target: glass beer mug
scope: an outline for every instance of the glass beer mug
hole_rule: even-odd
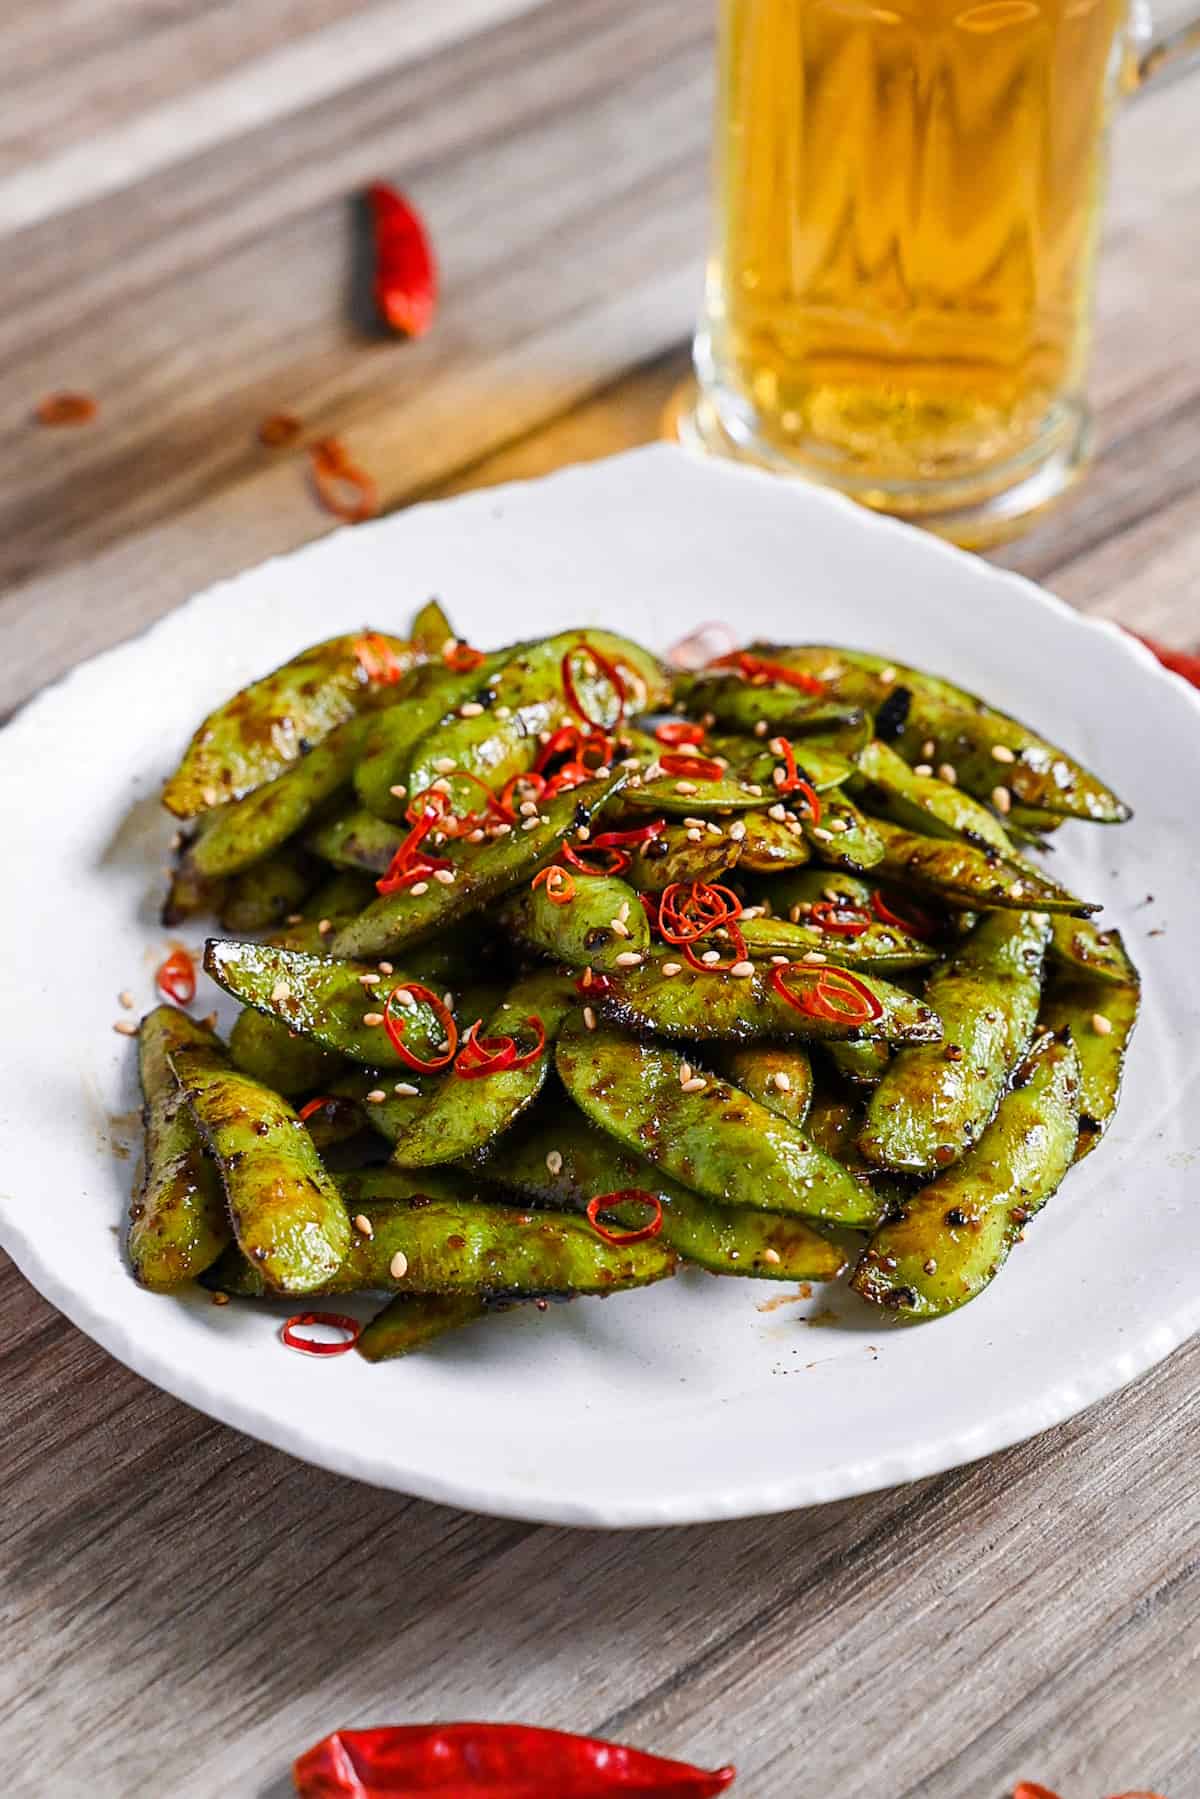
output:
[[[1083,390],[1109,113],[1119,91],[1196,43],[1194,31],[1153,49],[1123,0],[720,0],[714,239],[695,358],[699,395],[679,429],[684,440],[829,484],[871,505],[977,545],[998,540],[1067,487],[1087,453],[1088,419]]]

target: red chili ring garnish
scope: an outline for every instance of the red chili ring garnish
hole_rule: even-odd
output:
[[[369,473],[351,459],[345,446],[337,438],[330,438],[313,445],[310,450],[313,484],[320,503],[330,513],[348,523],[360,523],[376,515],[380,509],[377,487]]]
[[[314,1355],[340,1355],[354,1348],[362,1328],[358,1321],[346,1315],[320,1311],[309,1311],[296,1314],[289,1318],[281,1329],[281,1340],[290,1348]],[[338,1329],[348,1333],[343,1341],[325,1342],[295,1335],[298,1327],[315,1325]]]
[[[658,724],[654,729],[654,735],[659,742],[672,747],[693,746],[701,744],[706,734],[703,726],[697,722],[683,719],[673,719]]]
[[[811,985],[803,993],[795,993],[787,984],[787,976],[800,973],[812,978],[814,969],[793,963],[785,966],[776,965],[770,970],[770,986],[793,1008],[807,1015],[824,1021],[856,1025],[880,1018],[883,1010],[881,1003],[865,984],[854,975],[843,969],[824,967],[817,971]]]
[[[442,648],[442,660],[452,672],[463,673],[471,672],[486,661],[484,653],[460,639],[450,641]]]
[[[420,1072],[431,1072],[447,1066],[453,1061],[458,1043],[458,1032],[452,1013],[441,998],[427,987],[416,983],[400,983],[389,992],[383,1008],[383,1022],[389,1041],[401,1061],[411,1069]],[[393,1004],[399,991],[406,991],[429,1006],[445,1034],[447,1049],[431,1059],[423,1059],[415,1055],[403,1042],[404,1020],[393,1015]]]
[[[406,671],[381,633],[367,632],[355,642],[353,647],[355,657],[367,678],[372,684],[389,685],[397,683]]]
[[[596,867],[583,858],[594,847],[589,844],[577,849],[569,844],[563,844],[559,853],[570,866],[587,875],[619,876],[630,868],[632,859],[627,851],[619,848],[601,849],[597,854],[608,859],[604,866]]]
[[[936,922],[928,915],[918,910],[911,917],[900,914],[890,908],[879,889],[872,893],[871,906],[880,922],[923,941],[931,941],[939,934]]]
[[[527,1067],[541,1056],[546,1046],[546,1032],[540,1016],[535,1014],[526,1018],[525,1023],[533,1029],[536,1041],[530,1050],[518,1054],[515,1041],[510,1035],[484,1039],[478,1036],[479,1021],[472,1025],[466,1035],[455,1065],[456,1073],[465,1078],[478,1078],[506,1070]]]
[[[659,758],[659,765],[663,774],[672,777],[705,781],[715,781],[723,779],[727,771],[721,763],[711,758],[670,753]]]
[[[323,1108],[341,1103],[334,1095],[322,1095],[307,1102],[300,1110],[297,1115],[300,1122],[305,1122]]]
[[[857,938],[870,928],[870,919],[861,909],[836,901],[823,900],[813,904],[806,920],[823,932]]]
[[[664,941],[676,945],[697,941],[715,928],[737,918],[742,910],[742,902],[730,887],[694,879],[691,883],[671,883],[664,891],[659,901],[658,926]]]
[[[538,771],[528,771],[514,776],[508,781],[495,800],[496,808],[503,813],[509,822],[515,822],[521,801],[528,798],[538,803],[546,796],[547,782]]]
[[[36,410],[37,419],[43,426],[79,426],[90,422],[96,415],[98,409],[96,400],[90,395],[82,392],[62,391],[47,396],[38,403]]]
[[[572,657],[584,656],[612,685],[617,703],[616,724],[620,724],[626,715],[626,689],[621,674],[614,664],[588,644],[581,642],[563,654],[560,665],[564,692],[569,708],[594,731],[607,732],[610,728],[606,721],[594,718],[585,710],[579,697],[572,667]]]
[[[814,787],[805,778],[798,778],[795,790],[805,802],[809,816],[809,823],[814,826],[819,825],[822,815],[822,804]]]
[[[398,847],[385,873],[375,884],[378,894],[386,895],[413,885],[424,877],[450,865],[445,859],[417,853],[420,844],[442,817],[442,811],[432,803],[425,807],[409,834]]]
[[[663,1209],[661,1198],[645,1190],[632,1188],[595,1196],[587,1203],[586,1214],[588,1221],[598,1236],[608,1244],[619,1247],[657,1236],[662,1229]],[[598,1214],[603,1210],[610,1211],[625,1203],[636,1203],[654,1206],[654,1216],[646,1226],[630,1232],[611,1231],[599,1222]]]
[[[762,659],[744,651],[736,651],[707,663],[707,669],[734,668],[747,680],[761,684],[772,682],[793,687],[813,696],[822,695],[826,690],[825,683],[818,678],[804,671],[791,669],[781,664]]]
[[[626,848],[639,845],[659,836],[666,828],[665,817],[649,822],[642,826],[599,833],[590,838],[587,848],[594,849]]]
[[[570,873],[556,863],[543,868],[533,879],[530,886],[534,891],[541,886],[545,887],[547,900],[557,906],[562,906],[570,903],[576,897],[576,885],[574,879]]]
[[[182,1007],[190,1004],[196,995],[196,972],[194,962],[186,950],[180,948],[173,951],[155,972],[155,982],[162,994]]]

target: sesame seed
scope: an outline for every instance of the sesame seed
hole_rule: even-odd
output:
[[[622,951],[615,957],[615,964],[619,967],[633,967],[641,964],[644,958],[640,953],[631,951]]]
[[[318,921],[318,933],[324,936],[328,934],[332,931],[333,927],[332,921],[328,918],[323,918]]]
[[[434,760],[432,765],[437,773],[444,775],[453,771],[457,765],[452,757],[441,757]]]
[[[389,1273],[393,1279],[402,1280],[408,1271],[408,1258],[402,1250],[397,1250],[389,1262]]]
[[[628,770],[638,770],[640,766],[640,759],[636,756],[630,756],[625,758],[621,761],[620,766]]]
[[[722,835],[721,827],[713,821],[706,821],[704,828],[709,834],[719,837]]]
[[[897,670],[893,665],[889,665],[880,671],[879,677],[880,681],[889,685],[895,683],[897,676]]]
[[[821,841],[826,842],[832,841],[833,835],[832,831],[818,825],[812,827],[812,835]]]
[[[405,987],[397,987],[390,997],[397,1003],[408,1008],[414,1007],[416,1003],[412,992]]]
[[[583,1017],[586,1028],[590,1031],[596,1030],[596,1018],[593,1009],[589,1006],[585,1006],[583,1010]]]
[[[952,785],[957,784],[957,772],[955,767],[948,763],[941,763],[937,769],[937,775],[945,783]]]
[[[450,656],[459,646],[460,639],[450,635],[444,642],[441,648],[441,654],[445,657]]]
[[[1019,898],[1024,894],[1025,888],[1024,882],[1020,880],[1014,880],[1009,887],[1009,893],[1012,898]]]
[[[681,1085],[692,1078],[694,1071],[691,1064],[687,1060],[683,1060],[680,1065],[678,1077]]]
[[[1111,1020],[1106,1015],[1099,1013],[1094,1013],[1091,1019],[1092,1028],[1095,1033],[1104,1036],[1111,1034],[1112,1028]]]
[[[539,822],[538,816],[524,818],[521,825],[521,830],[527,832],[536,828]]]
[[[375,972],[368,972],[357,977],[359,984],[370,987],[378,984],[381,978],[380,974]]]
[[[365,1096],[367,1103],[378,1105],[384,1103],[387,1097],[385,1090],[377,1088],[369,1091]]]
[[[935,1258],[928,1258],[923,1265],[923,1269],[925,1273],[931,1275],[936,1273],[938,1264]]]
[[[354,1228],[363,1236],[369,1239],[373,1237],[373,1226],[370,1220],[365,1214],[359,1213],[353,1219]]]
[[[696,784],[683,780],[675,782],[675,791],[682,795],[694,795],[698,790]]]
[[[511,833],[512,829],[512,825],[506,822],[502,822],[490,827],[492,836],[500,837]]]
[[[916,775],[922,777],[930,777],[933,773],[933,768],[931,763],[924,761],[913,766],[912,772]]]
[[[617,912],[617,918],[623,922],[629,919],[631,906],[629,901],[623,901]]]
[[[781,954],[775,954],[770,957],[771,964],[778,966],[787,966],[790,960],[788,956]]]
[[[674,976],[681,972],[682,964],[675,962],[665,962],[662,966],[661,971],[664,976],[669,978]]]
[[[735,842],[739,842],[743,841],[746,835],[747,828],[744,822],[739,820],[735,822],[730,826],[729,833],[730,839]]]
[[[402,1081],[396,1083],[393,1088],[393,1093],[400,1097],[419,1097],[419,1090],[414,1084]]]
[[[629,939],[631,935],[629,928],[620,918],[615,917],[610,921],[610,929],[619,937],[625,939]]]
[[[762,1253],[762,1260],[771,1265],[778,1265],[781,1261],[781,1257],[778,1251],[771,1247],[767,1247]]]
[[[363,1015],[363,1024],[368,1027],[372,1028],[377,1027],[383,1023],[383,1014],[379,1012],[373,1011]]]
[[[773,772],[772,776],[773,784],[777,787],[782,787],[785,783],[787,779],[787,773],[782,767],[776,767]]]
[[[754,964],[749,961],[740,961],[733,964],[729,971],[732,977],[747,978],[754,974]]]
[[[790,921],[795,924],[800,923],[802,907],[798,904],[792,906],[789,910],[788,916]]]
[[[113,1026],[114,1031],[125,1036],[137,1036],[139,1026],[133,1021],[125,1019],[118,1019]]]
[[[772,819],[781,823],[786,820],[787,814],[785,806],[780,802],[772,806],[768,810],[768,816]]]
[[[439,869],[434,871],[434,877],[435,881],[442,885],[446,886],[453,885],[456,880],[456,875],[454,871],[450,869]]]
[[[703,833],[701,827],[693,826],[687,829],[686,836],[689,841],[698,842],[702,840]]]
[[[414,896],[420,897],[427,893],[429,889],[429,883],[422,881],[413,885],[409,891]]]
[[[484,708],[479,702],[470,701],[463,704],[459,710],[459,715],[465,719],[482,715]]]
[[[184,834],[180,829],[174,832],[170,842],[169,847],[172,852],[177,852],[183,848],[185,840]]]
[[[1006,745],[996,744],[991,747],[991,756],[997,762],[1005,764],[1013,764],[1017,760],[1014,751]]]
[[[581,843],[585,843],[590,839],[591,833],[589,828],[585,826],[578,826],[576,832],[576,840]]]
[[[551,740],[553,733],[546,729],[542,729],[537,735],[539,743],[544,746],[548,744]]]
[[[931,762],[936,752],[936,740],[928,739],[921,745],[921,753],[923,758],[927,761]]]
[[[739,915],[739,921],[749,921],[765,915],[767,906],[759,904],[743,907]]]
[[[122,990],[118,995],[118,1003],[125,1009],[129,1010],[133,1009],[134,1004],[134,1000],[133,996],[129,990]]]
[[[814,950],[809,950],[803,955],[802,960],[805,964],[817,965],[826,963],[827,958],[824,953]]]
[[[494,716],[498,719],[507,719],[512,716],[511,709],[507,706],[502,705],[494,708]]]
[[[843,833],[850,829],[850,821],[843,817],[833,817],[830,820],[829,830],[834,833]]]
[[[761,719],[754,724],[753,731],[755,736],[761,738],[766,736],[769,728],[767,719]]]
[[[290,926],[298,925],[303,922],[303,914],[298,912],[294,912],[287,915],[285,921]]]
[[[282,1004],[291,998],[291,989],[285,981],[280,980],[275,983],[272,989],[270,998],[273,1004]]]
[[[386,975],[390,975],[394,973],[394,965],[389,961],[381,960],[377,965],[380,973]]]
[[[1006,816],[1011,810],[1012,798],[1010,790],[1002,784],[992,790],[991,801],[996,810]]]
[[[518,810],[523,817],[537,816],[538,808],[537,803],[531,799],[526,799],[520,803]]]
[[[389,786],[389,792],[392,796],[397,798],[406,797],[407,793],[407,786],[402,783],[398,783]]]
[[[762,797],[763,790],[761,785],[756,783],[742,783],[744,791],[754,797]]]
[[[715,949],[702,953],[701,960],[705,965],[711,965],[720,961],[720,952]]]
[[[689,1093],[696,1093],[704,1090],[708,1083],[703,1077],[693,1076],[688,1081],[681,1083],[681,1091]]]
[[[546,1154],[545,1163],[550,1174],[557,1175],[561,1172],[563,1165],[563,1155],[558,1151],[553,1149]]]

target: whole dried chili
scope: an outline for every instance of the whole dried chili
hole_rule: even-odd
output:
[[[374,237],[375,260],[374,299],[380,315],[392,329],[415,339],[427,332],[433,321],[437,303],[438,271],[427,229],[420,214],[406,197],[388,184],[374,183],[366,190]]]
[[[630,1799],[713,1799],[728,1788],[736,1774],[732,1766],[710,1771],[617,1744],[524,1724],[461,1723],[397,1726],[334,1732],[297,1759],[293,1772],[299,1799],[381,1799],[385,1795],[441,1795],[443,1799],[606,1799],[623,1793]]]
[[[346,447],[336,438],[327,438],[313,445],[310,454],[314,487],[319,501],[326,510],[348,523],[361,523],[376,515],[379,509],[378,492],[373,478],[359,465],[352,460]]]

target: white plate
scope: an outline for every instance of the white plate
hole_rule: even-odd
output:
[[[1066,1418],[1162,1358],[1200,1323],[1200,1219],[1191,1167],[1200,1139],[1200,1000],[1194,932],[1194,806],[1200,787],[1200,719],[1196,696],[1114,628],[1082,619],[1029,584],[819,492],[656,448],[526,485],[482,492],[337,535],[202,594],[142,637],[82,667],[31,705],[0,738],[0,799],[9,849],[3,891],[5,1021],[10,1048],[1,1094],[0,1240],[41,1292],[113,1354],[178,1397],[283,1449],[357,1478],[478,1510],[574,1524],[626,1526],[702,1520],[798,1507],[933,1473],[1000,1448]],[[1054,870],[1110,907],[1145,975],[1146,999],[1120,1114],[1105,1144],[1071,1176],[993,1287],[951,1319],[906,1329],[841,1293],[766,1309],[780,1287],[693,1274],[647,1292],[493,1320],[403,1362],[372,1368],[353,1355],[318,1362],[280,1346],[276,1311],[149,1295],[131,1283],[118,1243],[136,1164],[134,1044],[111,1031],[123,987],[148,1006],[165,935],[155,923],[171,826],[156,795],[195,720],[236,687],[318,638],[365,623],[400,630],[429,592],[442,594],[459,629],[484,646],[577,623],[604,623],[662,648],[702,620],[727,618],[741,633],[863,644],[947,673],[1050,733],[1099,769],[1136,808],[1136,822],[1117,832],[1079,825],[1064,830]]]

